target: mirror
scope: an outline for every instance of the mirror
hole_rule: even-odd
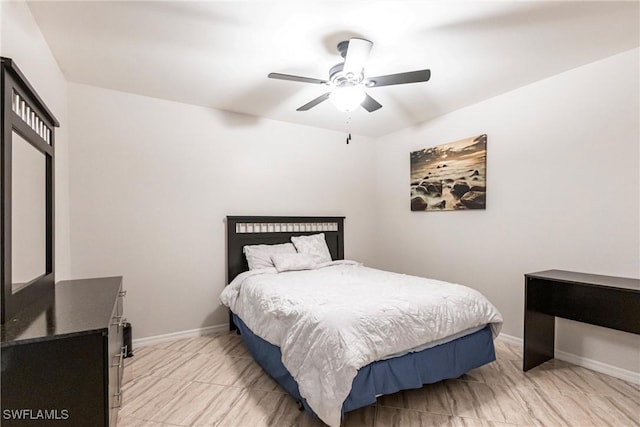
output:
[[[10,321],[15,325],[26,312],[46,310],[55,296],[55,221],[54,208],[55,128],[60,124],[11,58],[0,57],[1,74],[0,82],[2,107],[0,111],[0,203],[0,250],[2,257],[0,264],[0,324],[4,325]]]
[[[12,220],[11,224],[12,230],[12,293],[16,293],[34,280],[46,274],[46,156],[13,130],[12,135]]]

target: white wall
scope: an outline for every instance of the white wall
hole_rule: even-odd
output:
[[[346,256],[367,261],[373,257],[370,233],[372,229],[373,140],[355,135],[351,144],[345,145],[345,134],[230,113],[77,84],[70,84],[71,148],[71,170],[72,276],[77,277],[123,275],[127,291],[126,315],[132,322],[136,339],[226,323],[227,310],[220,306],[218,298],[225,284],[225,215],[346,215]]]
[[[479,289],[493,301],[505,316],[504,333],[521,338],[523,327],[523,274],[548,269],[561,269],[636,278],[640,276],[639,145],[639,50],[635,49],[567,72],[446,115],[426,123],[380,138],[376,146],[378,252],[375,264],[384,268],[457,282]],[[411,212],[409,206],[409,152],[483,133],[488,134],[487,209],[482,211]],[[559,319],[556,349],[637,372],[640,365],[640,336]]]
[[[55,214],[56,280],[69,278],[70,269],[69,212],[68,131],[69,127],[67,111],[67,83],[28,7],[24,1],[16,1],[8,2],[0,1],[0,20],[1,24],[0,51],[1,56],[12,58],[58,120],[61,126],[55,130]]]

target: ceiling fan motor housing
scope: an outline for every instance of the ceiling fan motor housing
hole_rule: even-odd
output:
[[[346,57],[347,52],[349,43],[349,40],[344,40],[346,41],[342,41],[337,44],[337,49],[339,52],[342,58],[345,59]]]
[[[355,86],[361,83],[364,79],[364,75],[354,76],[352,73],[346,74],[343,71],[344,63],[339,63],[332,67],[329,72],[329,79],[332,86],[338,87]]]

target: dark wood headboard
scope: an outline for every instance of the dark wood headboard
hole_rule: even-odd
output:
[[[283,216],[227,216],[227,283],[231,282],[238,274],[248,270],[248,265],[242,249],[245,245],[289,243],[292,236],[309,235],[313,234],[324,233],[327,244],[333,260],[344,259],[344,234],[343,229],[344,217],[305,217]]]

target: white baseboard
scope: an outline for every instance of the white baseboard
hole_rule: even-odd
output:
[[[514,345],[521,346],[523,345],[523,339],[519,338],[509,335],[502,333],[501,332],[497,338],[497,339],[506,343]]]
[[[142,347],[157,344],[163,342],[209,335],[229,331],[229,326],[226,322],[225,324],[214,325],[206,327],[160,335],[132,340],[132,344],[134,347]]]
[[[598,372],[603,373],[636,384],[640,384],[640,373],[628,370],[594,360],[556,349],[555,352],[555,358]],[[223,333],[229,331],[229,327],[227,323],[201,328],[183,331],[143,338],[133,340],[134,348],[152,345],[168,341],[190,338],[209,335],[217,333]],[[496,338],[506,343],[516,345],[521,347],[523,344],[523,339],[502,333]]]
[[[598,372],[636,384],[640,385],[640,373],[633,371],[624,369],[595,360],[587,358],[563,351],[556,349],[555,352],[555,358],[561,360]],[[497,339],[510,344],[521,346],[523,345],[523,339],[501,333]]]
[[[555,356],[556,358],[594,371],[603,373],[635,384],[640,385],[640,373],[624,369],[598,361],[580,356],[560,350],[555,350]]]

